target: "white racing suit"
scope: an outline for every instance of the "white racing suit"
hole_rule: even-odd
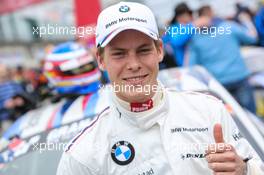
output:
[[[258,156],[249,144],[242,136],[236,126],[232,118],[226,110],[222,102],[210,96],[191,92],[180,92],[165,90],[163,92],[163,98],[159,105],[146,112],[135,113],[127,110],[120,105],[110,93],[111,105],[103,111],[95,119],[92,124],[87,127],[70,142],[63,155],[58,168],[57,175],[177,175],[181,174],[186,175],[211,175],[214,173],[208,168],[208,164],[205,158],[205,151],[208,145],[214,143],[213,128],[216,123],[222,124],[225,143],[231,143],[235,148],[239,156],[250,159],[247,163],[247,175],[260,175],[264,174],[262,162]]]

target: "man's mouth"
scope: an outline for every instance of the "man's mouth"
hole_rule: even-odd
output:
[[[133,76],[125,78],[122,79],[126,81],[129,83],[137,84],[142,82],[148,75],[149,74],[143,74],[145,75]]]

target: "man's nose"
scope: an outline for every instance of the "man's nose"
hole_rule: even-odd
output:
[[[130,54],[128,60],[127,65],[127,69],[132,71],[136,71],[141,69],[140,61],[136,54]]]

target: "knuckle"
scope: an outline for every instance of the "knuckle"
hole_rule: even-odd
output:
[[[212,170],[215,170],[217,166],[215,163],[211,163],[210,166]]]
[[[206,156],[206,159],[208,163],[212,162],[212,160],[211,156]]]
[[[227,144],[226,146],[226,150],[230,151],[235,149],[233,147],[231,144]]]
[[[235,159],[236,157],[236,153],[234,152],[230,152],[230,156]]]
[[[208,163],[208,166],[211,170],[212,168],[212,163]]]

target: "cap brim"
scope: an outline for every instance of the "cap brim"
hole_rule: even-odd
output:
[[[133,29],[131,30],[136,30],[145,34],[152,38],[152,39],[157,40],[158,40],[158,35],[156,34],[152,31],[148,29],[142,27],[134,26],[123,26],[119,28],[118,28],[107,36],[107,38],[101,43],[100,47],[104,47],[116,36],[121,32],[126,30]]]

